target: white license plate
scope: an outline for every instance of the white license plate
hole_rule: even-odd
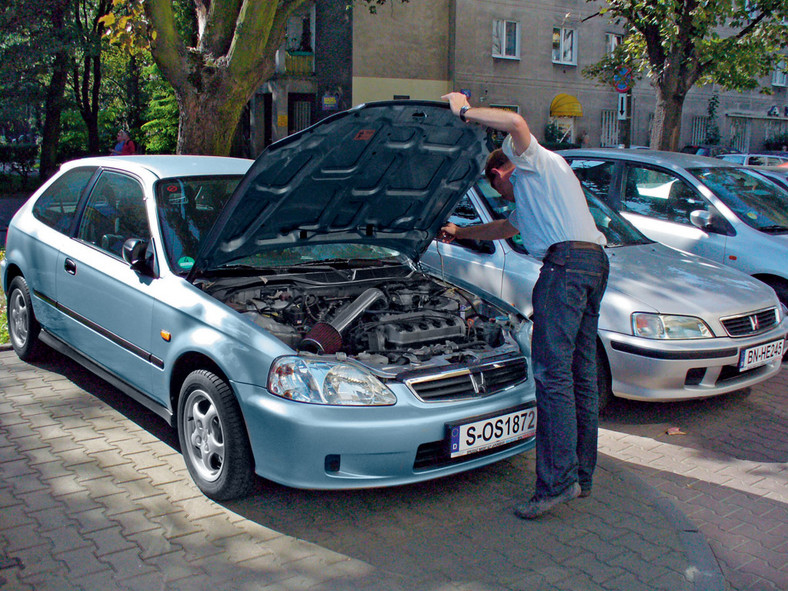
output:
[[[533,406],[516,409],[502,414],[488,417],[469,419],[469,422],[449,425],[450,443],[450,457],[454,458],[500,446],[515,441],[531,437],[536,433],[536,408]]]
[[[784,348],[784,339],[775,341],[746,349],[741,352],[739,362],[739,370],[742,371],[763,365],[774,359],[782,356]]]

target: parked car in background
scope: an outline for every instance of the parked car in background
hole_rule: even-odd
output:
[[[779,373],[788,320],[774,292],[761,282],[735,270],[668,247],[648,239],[629,222],[585,190],[590,209],[599,230],[606,235],[610,271],[608,286],[602,302],[598,331],[597,358],[600,407],[604,408],[613,395],[637,400],[668,401],[714,396],[756,384]],[[476,285],[517,307],[525,316],[532,313],[531,294],[543,262],[530,256],[517,236],[511,240],[434,242],[421,259],[437,273],[459,283]],[[483,178],[458,205],[449,221],[461,225],[484,223],[508,215],[513,205],[499,196]]]
[[[788,164],[788,156],[756,153],[740,154],[731,154],[727,153],[718,155],[716,157],[723,160],[736,164],[748,166],[778,166]]]
[[[788,305],[788,193],[754,169],[735,165],[719,159],[669,152],[604,149],[586,149],[561,151],[583,184],[628,219],[649,238],[681,250],[702,256],[744,272],[770,285],[784,304]]]
[[[788,166],[758,166],[753,168],[768,179],[787,191],[788,191]]]
[[[422,272],[416,262],[455,205],[478,176],[484,163],[483,132],[458,120],[443,102],[395,101],[367,104],[333,116],[268,148],[257,161],[197,156],[149,156],[94,158],[69,162],[24,205],[11,221],[1,275],[7,295],[10,341],[21,359],[31,359],[47,344],[76,359],[176,426],[187,469],[201,490],[214,499],[228,499],[248,493],[255,473],[282,484],[303,488],[332,489],[395,485],[440,477],[489,464],[533,447],[536,419],[534,388],[528,369],[530,322],[514,310]]]
[[[703,156],[716,157],[722,154],[728,154],[737,153],[739,151],[729,146],[724,146],[713,144],[690,144],[684,146],[680,151],[683,153]]]

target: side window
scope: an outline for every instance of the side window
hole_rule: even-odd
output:
[[[662,220],[690,225],[690,213],[695,210],[707,210],[707,204],[699,194],[683,180],[667,172],[641,167],[628,167],[626,172],[624,196],[622,202],[622,210]]]
[[[480,224],[482,220],[468,195],[464,195],[455,208],[448,220],[461,227],[466,226]],[[453,244],[484,254],[491,254],[495,252],[495,247],[492,241],[483,240],[457,239]]]
[[[598,160],[576,159],[570,162],[570,165],[583,186],[596,196],[603,200],[607,200],[612,179],[614,163]]]
[[[111,172],[103,172],[91,193],[80,223],[77,237],[102,249],[120,258],[124,241],[132,237],[150,241],[150,233],[145,211],[142,186],[135,180],[122,174]]]
[[[32,211],[34,216],[43,223],[61,232],[67,232],[73,221],[81,194],[96,170],[95,166],[88,168],[78,168],[65,173],[46,189],[36,202]]]

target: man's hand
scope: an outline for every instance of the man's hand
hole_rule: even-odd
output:
[[[440,97],[444,100],[447,100],[454,115],[459,115],[460,109],[464,106],[470,106],[467,97],[464,93],[458,92],[453,92]]]
[[[452,242],[455,238],[458,230],[458,226],[451,222],[449,222],[444,226],[442,227],[438,234],[437,239],[442,242],[448,243]]]

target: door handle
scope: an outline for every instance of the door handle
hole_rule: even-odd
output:
[[[67,273],[74,275],[76,275],[77,267],[75,261],[67,257],[64,262],[64,268]]]

